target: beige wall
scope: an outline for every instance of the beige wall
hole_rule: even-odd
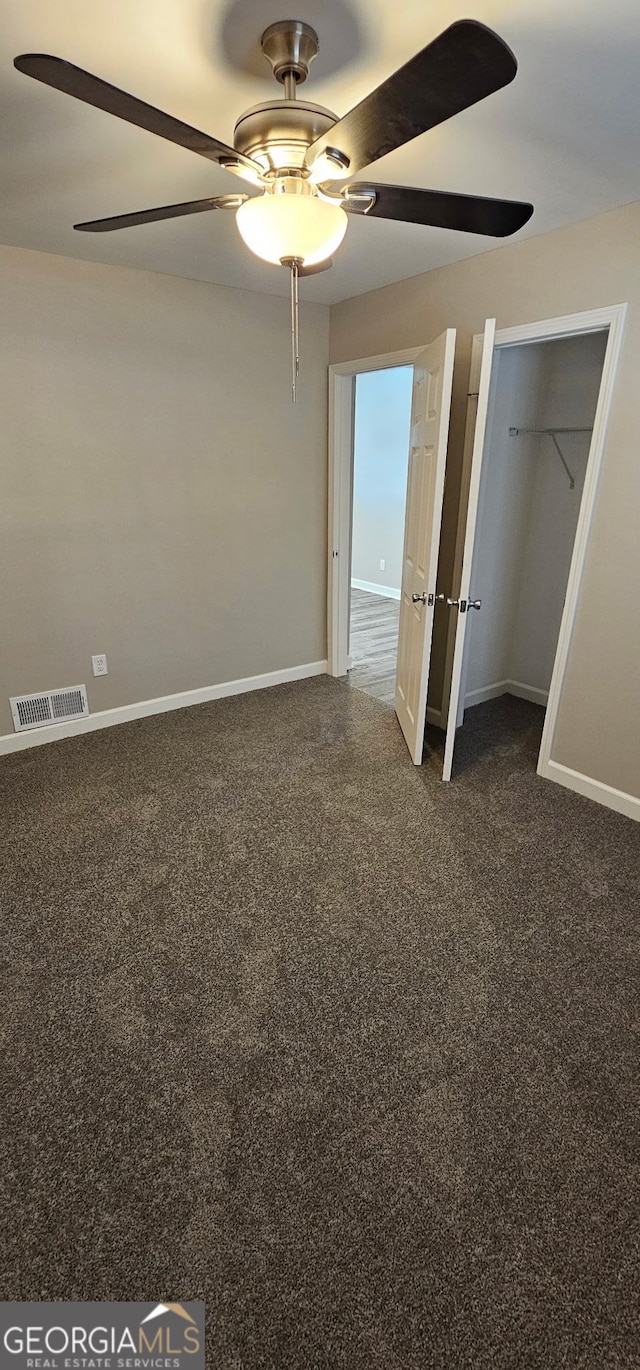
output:
[[[1,442],[0,463],[0,733],[12,732],[9,696],[86,681],[93,711],[326,658],[325,599],[326,551],[326,380],[329,310],[320,306],[301,306],[301,375],[297,407],[290,404],[289,310],[284,299],[155,274],[92,264],[11,248],[0,248],[0,382]],[[109,676],[93,679],[91,654],[108,654]]]
[[[484,318],[495,315],[500,328],[629,300],[630,310],[599,493],[552,755],[554,760],[624,792],[640,797],[640,633],[635,603],[640,576],[640,207],[638,203],[539,237],[524,240],[337,305],[331,312],[331,360],[336,363],[425,343],[451,325],[459,329],[440,574],[443,589],[449,589],[459,490],[461,457],[472,335],[482,331]],[[440,623],[436,654],[442,663],[442,627]]]

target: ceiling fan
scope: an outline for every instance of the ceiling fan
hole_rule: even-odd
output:
[[[213,161],[248,182],[260,193],[222,195],[73,225],[78,231],[105,232],[215,209],[235,209],[237,226],[246,245],[262,260],[291,269],[294,346],[294,399],[297,370],[297,319],[298,277],[328,268],[345,235],[349,214],[384,218],[499,237],[514,233],[528,221],[534,208],[526,203],[354,180],[353,176],[388,153],[510,83],[518,68],[511,50],[498,35],[478,21],[462,20],[451,25],[342,118],[316,103],[296,99],[297,88],[306,78],[319,46],[316,32],[303,21],[285,20],[270,25],[261,36],[262,49],[284,91],[284,98],[261,102],[241,115],[235,126],[232,148],[57,56],[23,53],[13,63],[21,72]]]

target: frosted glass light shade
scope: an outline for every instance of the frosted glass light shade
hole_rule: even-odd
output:
[[[251,251],[264,260],[278,265],[283,258],[297,257],[306,265],[314,265],[327,259],[338,248],[345,234],[348,221],[347,215],[340,205],[331,203],[316,196],[288,193],[266,194],[246,201],[237,211],[237,225],[242,238]]]

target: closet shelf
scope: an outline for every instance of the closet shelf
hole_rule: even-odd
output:
[[[575,489],[575,480],[568,466],[557,439],[557,434],[593,433],[592,427],[563,427],[541,428],[509,427],[509,435],[513,437],[523,434],[545,435],[551,438],[569,479],[571,489]]]

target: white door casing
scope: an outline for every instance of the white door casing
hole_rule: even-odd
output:
[[[478,390],[478,409],[473,441],[459,598],[467,603],[476,588],[471,583],[474,547],[478,524],[478,511],[491,379],[491,361],[496,350],[515,345],[539,342],[608,329],[608,338],[559,637],[549,694],[537,770],[541,777],[561,784],[637,820],[640,814],[640,801],[590,776],[575,772],[553,759],[552,748],[595,504],[617,374],[619,369],[628,305],[617,304],[494,331],[494,321],[487,321],[484,336],[475,337],[471,391]],[[470,614],[457,612],[443,779],[450,780],[455,741],[456,723],[460,723],[463,703],[466,625]]]
[[[467,625],[470,612],[477,612],[467,608],[471,594],[471,580],[483,459],[489,402],[492,366],[494,352],[496,319],[487,319],[485,325],[482,346],[475,427],[472,452],[467,512],[458,607],[450,609],[456,616],[455,642],[446,732],[443,772],[443,780],[449,781],[451,777],[456,728],[458,724],[460,699],[464,676],[464,662]]]
[[[455,347],[455,329],[448,329],[415,358],[408,474],[395,700],[396,713],[414,764],[422,764],[429,669],[433,628],[435,595]],[[413,595],[422,597],[414,602]]]

